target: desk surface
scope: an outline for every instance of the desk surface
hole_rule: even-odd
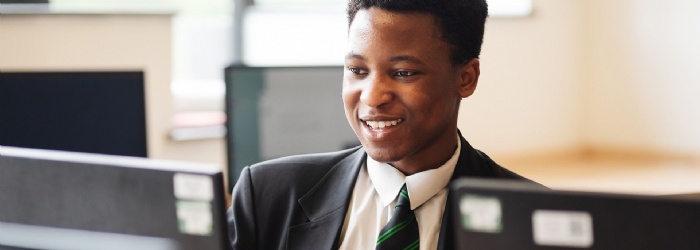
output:
[[[597,157],[566,157],[540,158],[536,160],[495,160],[499,163],[514,171],[554,189],[635,194],[654,195],[695,194],[690,196],[700,197],[700,162],[695,159],[617,156],[601,156]]]

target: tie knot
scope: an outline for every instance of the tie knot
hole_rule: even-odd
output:
[[[416,250],[420,248],[419,227],[414,212],[410,208],[410,203],[406,185],[404,184],[398,196],[398,198],[394,213],[389,221],[382,229],[378,237],[375,250],[384,250],[407,249]]]
[[[399,193],[397,202],[396,207],[402,207],[409,208],[410,211],[410,201],[406,185],[404,184],[402,188]]]

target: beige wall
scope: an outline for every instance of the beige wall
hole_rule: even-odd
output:
[[[523,18],[490,18],[487,22],[485,38],[481,59],[481,77],[475,94],[463,101],[459,121],[459,127],[473,146],[477,147],[494,156],[520,156],[555,152],[566,153],[577,149],[582,140],[581,93],[582,84],[581,73],[583,54],[581,49],[584,45],[581,41],[581,14],[579,1],[542,0],[533,2],[534,11],[531,16]]]
[[[696,69],[700,63],[700,17],[696,12],[700,7],[700,2],[685,0],[656,1],[652,0],[582,0],[576,1],[534,0],[534,14],[523,19],[489,19],[482,57],[482,77],[475,95],[463,102],[459,126],[475,146],[499,157],[513,157],[574,152],[606,151],[631,153],[651,153],[663,155],[700,157],[700,97],[700,72]]]
[[[584,1],[585,11],[587,54],[584,70],[586,88],[584,94],[585,104],[584,117],[588,118],[584,128],[585,143],[591,147],[658,152],[665,154],[675,154],[700,156],[700,72],[698,68],[700,63],[700,16],[697,12],[700,8],[700,2],[689,0],[619,0],[613,1],[591,0]]]

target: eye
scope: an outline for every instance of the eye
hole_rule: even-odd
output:
[[[401,77],[409,77],[414,75],[418,73],[414,71],[407,71],[403,70],[401,71],[396,71],[394,74],[394,76]]]
[[[348,70],[352,73],[356,75],[366,75],[368,72],[365,70],[360,68],[352,67],[348,67]]]

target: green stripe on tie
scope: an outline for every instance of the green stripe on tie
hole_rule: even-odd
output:
[[[416,250],[420,248],[419,233],[418,225],[414,211],[411,210],[411,206],[406,184],[404,184],[401,189],[397,197],[395,209],[391,218],[387,223],[380,231],[376,243],[375,250]]]
[[[408,246],[403,249],[404,250],[414,250],[419,248],[419,240],[417,240],[415,241]]]
[[[394,226],[378,237],[376,245],[380,244],[388,239],[396,233],[404,228],[410,223],[411,223],[414,217],[414,215],[413,215],[404,221]]]
[[[400,195],[406,199],[409,199],[408,195],[406,190],[401,190]]]

